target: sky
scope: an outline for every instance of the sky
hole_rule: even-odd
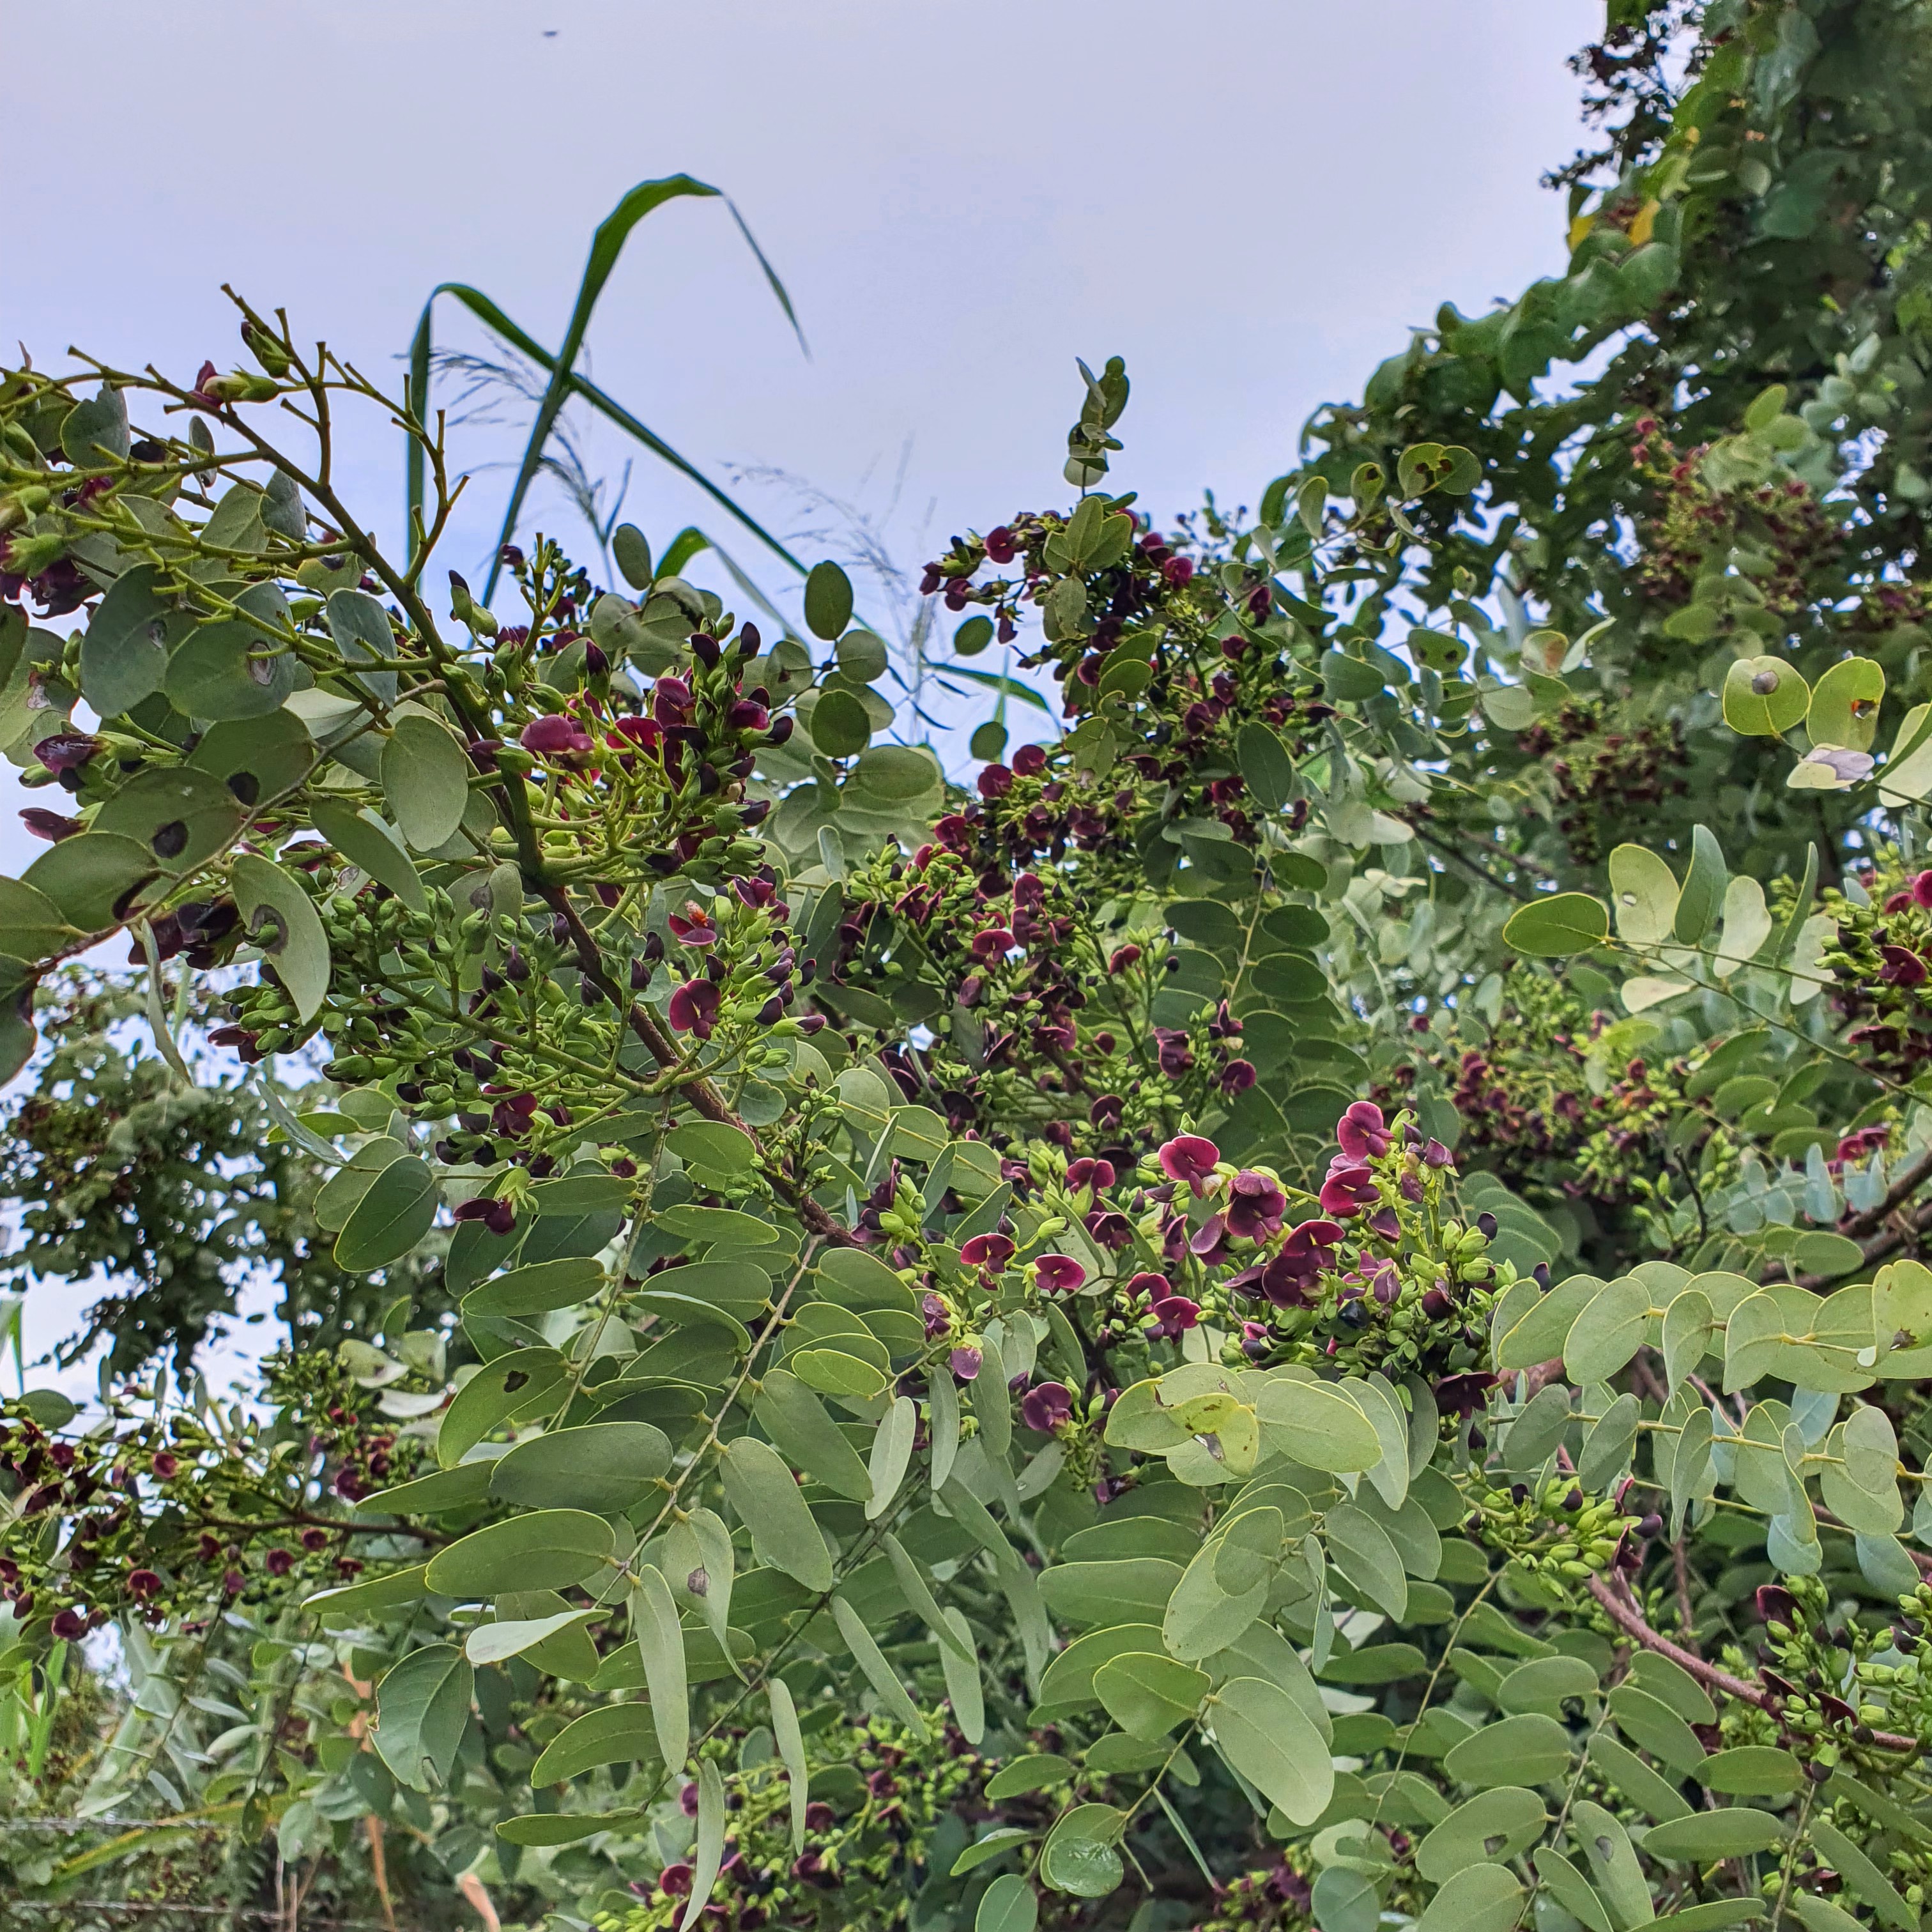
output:
[[[1346,399],[1448,299],[1472,314],[1564,266],[1562,202],[1538,182],[1579,146],[1576,82],[1563,64],[1602,18],[1586,1],[1199,0],[1186,9],[1144,0],[709,0],[697,8],[631,0],[293,0],[247,9],[219,0],[94,0],[82,8],[0,0],[11,89],[0,136],[10,238],[0,259],[0,342],[58,368],[68,347],[181,378],[242,358],[224,281],[392,386],[428,290],[445,280],[474,284],[547,345],[562,337],[592,229],[634,182],[688,172],[730,195],[789,290],[811,352],[804,354],[721,202],[674,202],[634,230],[590,326],[587,365],[597,382],[806,554],[853,556],[856,518],[914,571],[952,535],[1052,501],[1082,390],[1073,359],[1124,356],[1133,386],[1112,479],[1162,518],[1215,494],[1246,504],[1294,460],[1301,423],[1324,400]],[[448,558],[472,576],[490,548],[518,440],[509,421],[453,428],[453,459],[473,470]],[[776,594],[786,582],[686,481],[640,456],[623,508],[658,547],[688,522],[710,529]],[[373,412],[343,429],[344,493],[393,540],[404,506],[400,437]],[[26,796],[0,773],[0,869],[17,872],[38,850],[14,815]],[[530,521],[580,545],[585,528],[560,494],[539,489]],[[29,1306],[29,1348],[63,1331],[73,1300],[40,1292]],[[614,431],[585,436],[592,472],[619,478],[629,452]],[[438,340],[484,351],[482,332],[446,302]]]

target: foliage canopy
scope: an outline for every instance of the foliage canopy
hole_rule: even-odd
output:
[[[539,536],[477,593],[434,560],[452,501],[423,336],[403,398],[243,302],[244,370],[0,378],[0,752],[49,796],[44,854],[0,889],[1,1060],[32,1070],[3,1156],[16,1280],[104,1278],[99,1408],[38,1390],[0,1406],[0,1747],[19,1828],[0,1831],[9,1886],[92,1927],[90,1898],[216,1916],[317,1911],[580,1928],[1297,1926],[1451,1932],[1916,1924],[1929,1864],[1932,1220],[1932,694],[1921,561],[1932,488],[1932,43],[1920,0],[1616,1],[1582,70],[1605,146],[1568,169],[1569,268],[1478,319],[1446,308],[1349,404],[1323,409],[1252,512],[1208,508],[1163,533],[1115,484],[1130,388],[1119,361],[1088,369],[1052,502],[952,542],[922,587],[958,622],[939,681],[998,695],[967,784],[950,778],[838,564],[802,572],[802,622],[737,614],[680,574],[702,538],[610,531],[610,585]],[[388,411],[410,439],[412,530],[393,556],[334,484],[334,424],[347,409]],[[248,1400],[214,1400],[184,1365],[250,1273],[274,1279],[291,1337]],[[569,370],[615,248],[683,178],[634,190],[597,241],[560,368]],[[518,494],[571,392],[656,441],[586,383],[554,377]],[[122,1698],[76,1650],[112,1623],[127,1667]],[[74,963],[122,934],[129,972]]]

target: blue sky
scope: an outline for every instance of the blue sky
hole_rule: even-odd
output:
[[[1293,460],[1299,426],[1322,400],[1346,398],[1447,298],[1473,313],[1564,264],[1562,205],[1537,179],[1577,146],[1576,84],[1562,64],[1602,17],[1586,0],[1199,0],[1187,8],[1135,0],[816,0],[809,8],[733,0],[674,8],[640,0],[294,0],[246,10],[216,0],[96,0],[85,8],[10,8],[5,158],[10,240],[0,280],[0,338],[58,368],[68,346],[182,376],[239,357],[224,280],[383,380],[394,380],[428,289],[448,278],[473,282],[546,343],[560,337],[592,227],[634,181],[686,170],[729,192],[788,285],[812,350],[806,360],[719,204],[676,203],[638,230],[608,287],[589,338],[596,380],[721,483],[751,467],[781,471],[869,516],[900,561],[916,566],[951,533],[1053,499],[1079,391],[1072,358],[1124,356],[1134,384],[1114,476],[1161,517],[1216,494],[1246,503]],[[457,460],[479,466],[448,561],[466,568],[487,550],[514,432],[478,426],[455,432]],[[374,420],[348,431],[341,454],[346,492],[394,536],[403,503],[398,439]],[[658,544],[687,521],[717,522],[692,486],[642,460],[625,509]],[[763,482],[746,500],[782,532],[831,531],[809,554],[847,550],[838,517]],[[17,872],[38,850],[14,816],[26,795],[0,773],[0,868]],[[575,542],[582,529],[557,496],[538,492],[532,518]],[[620,472],[627,450],[612,432],[587,438],[592,467]],[[486,346],[448,313],[452,344]],[[65,1324],[48,1305],[42,1341]]]

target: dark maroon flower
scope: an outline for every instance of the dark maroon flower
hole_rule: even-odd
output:
[[[103,748],[102,741],[90,734],[71,731],[57,734],[34,746],[34,754],[46,769],[59,773],[84,767]]]
[[[1371,1101],[1359,1100],[1350,1104],[1336,1124],[1336,1138],[1342,1153],[1351,1162],[1358,1163],[1385,1154],[1390,1142],[1381,1108]]]
[[[1254,1086],[1258,1077],[1257,1070],[1250,1061],[1238,1058],[1229,1061],[1222,1070],[1218,1083],[1223,1094],[1231,1096]]]
[[[537,718],[524,728],[519,739],[524,748],[538,755],[554,755],[586,752],[592,748],[593,740],[576,720],[564,714],[551,714]]]
[[[688,903],[683,914],[668,914],[666,922],[674,937],[686,946],[701,948],[714,945],[718,937],[717,929],[708,912],[694,902]]]
[[[1162,574],[1167,584],[1176,588],[1185,586],[1191,580],[1195,568],[1191,560],[1184,556],[1170,556],[1161,566]]]
[[[1796,1600],[1790,1592],[1781,1586],[1769,1584],[1760,1586],[1756,1593],[1755,1606],[1759,1620],[1768,1624],[1775,1621],[1790,1626],[1796,1622]]]
[[[1244,1169],[1237,1174],[1231,1186],[1226,1218],[1228,1231],[1236,1236],[1258,1242],[1279,1232],[1287,1210],[1286,1196],[1276,1182],[1258,1172]]]
[[[1883,962],[1879,976],[1881,982],[1904,988],[1915,987],[1925,982],[1928,970],[1924,960],[1912,950],[1894,944],[1884,944],[1879,949]]]
[[[1016,944],[1015,935],[1010,929],[994,926],[976,933],[970,943],[970,951],[975,958],[989,962],[1002,958]]]
[[[154,1477],[163,1480],[172,1480],[178,1473],[179,1468],[178,1459],[171,1453],[164,1451],[156,1454],[152,1458],[152,1466]]]
[[[722,999],[717,986],[702,979],[682,985],[673,992],[668,1008],[668,1016],[674,1030],[694,1033],[699,1040],[710,1040]]]
[[[1083,1265],[1071,1256],[1051,1252],[1036,1257],[1032,1265],[1036,1282],[1043,1292],[1049,1293],[1070,1293],[1078,1290],[1087,1277]]]
[[[1016,541],[1010,528],[1001,525],[987,532],[984,540],[984,549],[988,560],[997,565],[1004,566],[1011,562],[1016,553]]]
[[[1082,1157],[1069,1164],[1066,1178],[1070,1190],[1076,1192],[1083,1188],[1091,1187],[1096,1193],[1114,1185],[1117,1176],[1113,1164],[1105,1158]]]
[[[1004,796],[1011,790],[1014,774],[1007,766],[995,763],[986,766],[978,776],[976,785],[982,797],[990,800]]]
[[[1922,908],[1932,908],[1932,870],[1926,870],[1917,874],[1910,883],[1910,897]]]
[[[270,1575],[277,1577],[286,1576],[292,1568],[295,1559],[292,1552],[285,1548],[276,1547],[270,1550],[265,1557],[265,1566]]]
[[[1472,1371],[1448,1376],[1435,1384],[1434,1392],[1441,1412],[1463,1418],[1484,1409],[1488,1391],[1496,1383],[1498,1377],[1490,1372]]]
[[[145,1601],[156,1594],[162,1586],[162,1580],[156,1572],[147,1568],[138,1568],[128,1574],[127,1587],[130,1594],[138,1601]]]
[[[1370,1216],[1366,1224],[1368,1229],[1384,1240],[1393,1242],[1399,1239],[1401,1232],[1400,1220],[1393,1207],[1382,1206]]]
[[[1216,1144],[1203,1136],[1184,1133],[1168,1141],[1159,1149],[1158,1157],[1162,1169],[1172,1179],[1196,1186],[1211,1176],[1220,1157]]]
[[[29,833],[54,843],[80,832],[83,828],[80,819],[62,814],[44,808],[32,807],[21,809],[19,814]]]
[[[1178,1078],[1193,1066],[1195,1058],[1185,1030],[1157,1027],[1154,1029],[1156,1040],[1157,1062],[1160,1071],[1168,1078]]]
[[[1339,1159],[1330,1168],[1319,1192],[1319,1202],[1324,1212],[1342,1220],[1348,1220],[1376,1205],[1379,1198],[1372,1176],[1366,1166],[1354,1165]]]
[[[1454,1154],[1439,1139],[1431,1137],[1424,1143],[1421,1157],[1424,1165],[1432,1168],[1444,1168],[1454,1166]]]
[[[1198,1325],[1199,1305],[1186,1297],[1172,1294],[1156,1298],[1150,1303],[1150,1311],[1156,1318],[1158,1333],[1172,1336]]]
[[[56,1613],[52,1622],[52,1633],[56,1639],[70,1642],[77,1640],[86,1634],[88,1624],[85,1612],[77,1608],[66,1608]]]
[[[1090,1238],[1102,1248],[1116,1253],[1130,1244],[1132,1239],[1132,1228],[1124,1216],[1115,1210],[1096,1208],[1085,1216],[1083,1225]]]
[[[666,1866],[659,1875],[659,1886],[668,1896],[682,1897],[690,1893],[693,1880],[693,1868],[688,1862],[680,1862]]]
[[[1012,1258],[1016,1246],[1010,1238],[996,1232],[979,1234],[970,1238],[961,1247],[961,1259],[967,1266],[999,1269]]]
[[[1027,1427],[1039,1433],[1051,1433],[1071,1416],[1072,1398],[1070,1391],[1059,1382],[1042,1383],[1030,1390],[1021,1402],[1022,1417]]]

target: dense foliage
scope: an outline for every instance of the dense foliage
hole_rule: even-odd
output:
[[[0,380],[0,748],[50,802],[26,814],[49,848],[0,895],[6,1066],[31,1068],[3,1156],[15,1282],[98,1280],[98,1406],[36,1390],[0,1405],[0,1881],[63,1927],[301,1922],[572,1927],[1268,1928],[1479,1932],[1916,1927],[1932,1869],[1931,1508],[1932,1228],[1932,683],[1918,563],[1932,490],[1932,20],[1922,0],[1617,0],[1583,70],[1605,145],[1570,168],[1570,269],[1478,320],[1446,310],[1244,510],[1156,525],[1117,482],[1126,372],[1087,370],[1061,483],[932,561],[922,589],[957,625],[938,680],[1000,694],[962,787],[890,697],[900,673],[834,562],[805,578],[802,624],[732,612],[625,526],[606,586],[545,537],[506,547],[482,592],[434,560],[452,494],[422,356],[400,398],[244,304],[244,368]],[[420,515],[396,556],[334,486],[336,421],[361,407],[405,426]],[[192,1352],[266,1278],[288,1334],[256,1389],[211,1399]],[[1023,705],[1060,724],[1006,748]],[[122,934],[130,970],[76,963]]]

